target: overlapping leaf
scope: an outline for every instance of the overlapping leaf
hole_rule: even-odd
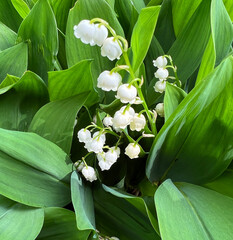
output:
[[[44,219],[44,213],[43,209],[34,208],[17,203],[10,200],[0,195],[0,239],[9,240],[31,240],[36,238],[40,231],[42,227]]]
[[[27,48],[27,44],[23,43],[21,43],[9,48],[4,50],[5,51],[0,52],[0,83],[6,78],[7,74],[10,74],[19,77],[21,77],[23,74],[27,69],[27,55],[28,53]]]
[[[0,130],[0,137],[1,141],[0,152],[0,190],[1,194],[11,199],[30,206],[42,207],[47,206],[63,206],[70,202],[69,176],[71,169],[71,162],[66,154],[58,147],[56,145],[33,133],[26,133],[1,129]]]
[[[57,27],[55,17],[51,8],[47,0],[39,0],[24,20],[20,26],[18,33],[18,41],[27,41],[29,48],[29,55],[28,68],[43,78],[44,81],[47,82],[47,72],[53,70],[54,70],[54,59],[57,54],[58,48],[58,38]]]
[[[233,126],[232,122],[233,98],[232,90],[233,84],[233,58],[229,57],[217,67],[215,71],[193,89],[178,107],[165,124],[157,136],[151,149],[147,165],[147,175],[151,181],[158,181],[162,178],[168,177],[175,181],[183,181],[203,183],[211,180],[221,174],[231,162],[233,156],[232,145],[232,136]]]
[[[40,77],[33,73],[28,71],[22,77],[15,82],[16,78],[13,76],[8,75],[6,79],[2,83],[0,86],[1,87],[0,94],[0,111],[5,113],[0,116],[0,127],[5,129],[23,131],[27,131],[32,119],[35,114],[43,105],[47,103],[49,99],[48,95],[48,91],[44,83]]]
[[[77,114],[81,108],[85,103],[88,97],[90,92],[86,92],[81,94],[68,98],[51,102],[42,107],[36,114],[33,119],[29,128],[29,132],[34,132],[47,139],[53,142],[63,149],[67,154],[69,154],[72,142],[74,126],[75,126],[75,121]]]
[[[43,227],[41,232],[37,238],[35,239],[40,240],[84,240],[88,239],[89,231],[78,231],[77,226],[76,228],[75,216],[74,212],[61,208],[54,208],[50,207],[52,208],[45,208],[45,218]]]
[[[15,44],[17,36],[16,33],[9,28],[7,26],[0,22],[0,51],[2,51],[13,46]]]
[[[205,188],[190,184],[184,183],[178,183],[176,187],[170,180],[166,180],[155,193],[155,202],[158,216],[161,235],[162,239],[167,240],[181,240],[185,239],[194,240],[198,239],[209,240],[231,240],[233,237],[232,225],[233,219],[233,199]]]

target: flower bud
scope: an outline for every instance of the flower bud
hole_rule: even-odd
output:
[[[74,34],[76,38],[80,38],[81,41],[85,44],[91,44],[89,45],[93,46],[95,45],[94,38],[95,33],[96,29],[95,25],[92,23],[90,23],[90,20],[82,20],[79,24],[74,26]]]
[[[165,91],[166,85],[166,81],[162,80],[164,81],[157,81],[155,84],[154,88],[155,92],[163,93]]]
[[[104,58],[106,56],[112,61],[116,59],[120,59],[122,52],[121,48],[118,42],[114,37],[109,37],[111,38],[107,38],[103,43],[103,46],[101,48],[101,54]]]
[[[154,74],[156,78],[159,78],[159,80],[166,80],[169,74],[168,70],[166,69],[160,68],[154,73],[156,74]]]
[[[146,124],[146,120],[143,114],[140,114],[140,115],[136,113],[133,118],[131,122],[130,123],[130,129],[133,131],[141,131],[143,128],[144,130],[144,128]]]
[[[102,46],[104,41],[105,41],[108,35],[108,31],[106,27],[103,25],[99,24],[95,24],[95,33],[93,37],[93,39],[96,45],[97,44],[98,46]]]
[[[123,84],[121,85],[120,85],[117,91],[117,93],[116,98],[121,99],[119,100],[123,103],[128,103],[133,104],[136,100],[137,93],[137,89],[132,85],[127,84]]]
[[[140,149],[139,145],[134,143],[130,143],[126,148],[125,150],[125,154],[130,158],[132,159],[137,158],[139,157]]]
[[[109,116],[110,117],[105,117],[103,120],[103,122],[104,126],[108,127],[112,126],[113,122],[112,121],[113,118]]]
[[[75,168],[76,167],[78,172],[82,171],[82,170],[85,166],[85,164],[82,160],[78,160],[78,161],[74,163]]]
[[[85,143],[91,141],[91,134],[89,130],[82,128],[84,129],[79,130],[78,132],[78,136],[79,142],[83,142]]]
[[[166,64],[167,66],[167,61],[166,57],[162,56],[159,57],[155,60],[153,60],[153,65],[158,68],[165,68]]]
[[[155,109],[159,116],[164,117],[164,103],[158,103],[155,108]]]
[[[100,88],[105,91],[117,91],[117,89],[119,86],[122,80],[122,78],[120,74],[116,72],[110,73],[110,71],[105,71],[101,73],[97,79],[97,87]]]
[[[91,182],[96,181],[94,180],[98,180],[97,179],[96,173],[93,167],[89,166],[85,166],[82,170],[82,173],[83,175],[86,179],[87,180]]]

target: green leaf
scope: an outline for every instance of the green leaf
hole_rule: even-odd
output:
[[[12,201],[0,195],[0,239],[9,240],[31,240],[36,238],[40,231],[42,227],[44,219],[44,213],[43,209],[38,209],[23,205]]]
[[[144,59],[145,58],[151,42],[156,24],[160,8],[161,7],[158,6],[154,7],[150,7],[142,9],[139,15],[139,17],[133,31],[131,40],[131,44],[133,55],[133,62],[132,67],[134,72],[136,72],[142,63]]]
[[[86,240],[91,232],[87,231],[79,231],[76,227],[75,216],[74,212],[61,208],[55,208],[50,207],[52,208],[45,208],[45,217],[44,224],[42,230],[39,235],[36,239],[39,240]]]
[[[159,221],[159,225],[162,239],[167,240],[181,240],[185,239],[194,240],[198,239],[209,240],[229,240],[233,238],[233,232],[230,226],[233,220],[233,199],[230,198],[210,190],[195,185],[184,183],[177,183],[177,188],[170,180],[166,180],[155,193],[155,203]]]
[[[81,94],[68,98],[51,102],[42,107],[36,114],[33,119],[28,131],[36,133],[41,136],[51,141],[56,144],[60,147],[68,154],[69,154],[72,142],[75,121],[77,114],[81,108],[85,103],[89,95],[89,91]]]
[[[0,190],[1,194],[11,199],[30,206],[40,207],[49,206],[63,206],[70,202],[69,176],[72,167],[71,162],[66,154],[58,147],[54,144],[33,133],[28,133],[12,131],[0,129],[0,137],[1,141],[0,150]]]
[[[78,230],[95,230],[95,220],[94,207],[93,200],[92,191],[89,185],[85,183],[79,175],[74,171],[71,176],[71,189],[72,201],[75,211],[77,226]]]
[[[91,61],[89,60],[85,60],[78,63],[72,67],[66,70],[60,71],[49,72],[48,75],[48,88],[51,102],[52,101],[59,100],[74,96],[75,95],[80,94],[84,92],[90,91],[92,92],[90,98],[88,98],[88,102],[86,102],[86,105],[91,104],[98,102],[98,96],[97,92],[95,92],[93,85],[93,81],[91,71]]]
[[[160,238],[154,230],[148,218],[144,213],[144,208],[143,210],[139,209],[131,203],[123,198],[117,197],[105,191],[103,188],[99,187],[98,189],[94,188],[94,199],[96,218],[97,229],[101,232],[109,236],[115,236],[123,240],[139,240],[143,239],[152,240],[159,240]]]
[[[7,74],[10,74],[19,77],[21,77],[26,70],[27,68],[27,44],[23,43],[17,45],[4,50],[5,51],[0,52],[0,83],[6,78]]]
[[[0,10],[1,8],[0,15],[0,22],[1,22],[7,26],[15,32],[17,32],[20,24],[22,22],[22,18],[21,17],[15,9],[11,1],[9,0],[1,0],[0,3]]]
[[[93,79],[96,79],[103,70],[110,70],[114,67],[114,63],[109,60],[105,57],[102,57],[100,51],[100,47],[96,46],[92,46],[84,44],[79,39],[75,38],[74,33],[73,27],[78,24],[81,20],[86,19],[91,19],[97,17],[101,18],[107,21],[110,25],[119,35],[124,36],[123,31],[116,17],[115,13],[109,5],[103,0],[94,1],[90,0],[80,0],[76,2],[76,3],[73,9],[70,11],[67,24],[66,37],[66,51],[68,66],[70,67],[74,65],[80,61],[86,59],[94,59],[92,71],[93,75]],[[96,81],[95,84],[96,87]]]
[[[39,0],[24,20],[20,26],[18,33],[18,41],[27,41],[29,48],[29,55],[28,68],[40,76],[41,76],[44,81],[47,82],[47,72],[53,70],[54,70],[54,59],[57,54],[58,50],[58,38],[57,27],[55,17],[50,6],[46,0]]]
[[[209,40],[210,32],[210,8],[211,0],[206,0],[201,3],[192,16],[186,26],[183,30],[179,35],[169,51],[168,50],[168,55],[171,55],[175,65],[177,66],[178,75],[183,84],[186,81],[198,67],[201,61],[207,44]]]
[[[0,51],[4,50],[13,46],[13,44],[14,46],[16,41],[17,35],[17,34],[5,25],[4,24],[0,22]]]
[[[12,3],[14,7],[17,11],[19,14],[23,19],[26,18],[30,11],[30,10],[26,3],[22,0],[11,0]]]
[[[190,19],[195,12],[198,7],[201,3],[202,2],[206,0],[171,0],[172,2],[172,13],[174,29],[176,36],[178,36],[184,29],[188,23]]]
[[[8,75],[6,79],[1,83],[0,87],[7,86],[0,89],[0,112],[4,112],[4,114],[0,115],[0,127],[5,129],[23,131],[27,131],[32,119],[35,114],[42,106],[48,102],[49,98],[47,89],[42,79],[35,74],[31,72],[26,72],[21,79],[15,82],[15,77]],[[10,83],[10,85],[7,84]]]
[[[175,110],[182,101],[187,95],[187,93],[183,90],[182,89],[175,86],[167,82],[166,85],[166,89],[164,99],[164,104],[165,122]]]
[[[233,170],[231,169],[227,169],[222,175],[213,181],[204,185],[203,186],[220,193],[222,194],[230,197],[233,198],[233,191],[232,187],[233,183]]]
[[[172,11],[171,0],[167,0],[162,2],[161,8],[158,19],[155,31],[155,35],[164,52],[167,53],[176,39],[173,26]]]
[[[115,196],[119,198],[124,199],[134,206],[142,213],[146,216],[147,215],[149,219],[151,224],[156,232],[159,234],[158,222],[154,215],[154,213],[155,209],[153,208],[151,212],[151,210],[147,205],[147,203],[143,198],[128,194],[127,193],[115,188],[111,188],[104,185],[103,184],[103,189],[107,192],[108,192]]]
[[[233,39],[233,28],[231,20],[226,10],[222,1],[216,0],[211,1],[211,35],[202,60],[199,72],[198,73],[197,83],[210,73],[214,68],[215,66],[219,64],[222,60],[228,53],[230,49]]]
[[[224,61],[209,75],[192,90],[177,108],[164,125],[157,136],[154,142],[148,159],[146,172],[148,177],[151,181],[158,181],[165,178],[170,178],[174,181],[185,181],[197,183],[204,183],[210,181],[218,176],[225,170],[232,160],[233,154],[231,149],[233,125],[232,123],[233,97],[232,93],[233,81],[233,58],[229,57]]]

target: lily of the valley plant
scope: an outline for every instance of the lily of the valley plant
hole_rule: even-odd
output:
[[[161,240],[233,240],[233,167],[232,163],[233,123],[233,62],[232,51],[233,29],[233,2],[225,0],[136,0],[19,0],[2,0],[0,4],[0,145],[0,240]]]

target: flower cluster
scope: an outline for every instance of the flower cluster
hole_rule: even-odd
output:
[[[117,37],[108,37],[108,30],[104,24],[107,22],[103,21],[103,19],[100,23],[96,23],[96,25],[93,21],[87,20],[82,20],[79,24],[74,26],[74,36],[79,39],[85,44],[91,44],[89,45],[94,46],[96,45],[101,47],[101,55],[105,57],[107,57],[112,61],[116,59],[119,59],[122,53],[122,45],[120,41],[119,41]]]
[[[85,128],[79,130],[78,135],[79,142],[84,143],[84,147],[87,151],[87,155],[75,163],[75,166],[89,182],[97,180],[97,173],[94,168],[86,163],[87,156],[93,154],[98,163],[100,171],[107,171],[116,163],[122,153],[120,148],[123,143],[128,142],[123,154],[131,159],[135,159],[146,154],[139,142],[144,137],[155,137],[156,133],[156,122],[157,114],[164,118],[164,107],[163,103],[158,103],[153,111],[149,110],[141,89],[143,82],[143,77],[139,78],[135,77],[127,54],[123,54],[126,65],[120,65],[110,70],[106,70],[100,73],[97,79],[97,87],[107,92],[111,91],[116,92],[115,97],[124,105],[118,109],[111,116],[103,112],[101,119],[102,123],[97,125],[95,122]],[[110,27],[108,23],[101,19],[96,18],[91,20],[82,20],[79,24],[74,27],[74,35],[84,43],[92,46],[96,45],[101,46],[101,55],[106,56],[111,60],[118,59],[122,53],[127,52],[128,45],[126,40],[116,34],[114,30]],[[156,83],[155,90],[160,92],[164,91],[167,79],[169,74],[166,68],[174,65],[167,66],[167,58],[172,62],[170,56],[161,56],[152,62],[158,69],[154,75],[160,80]],[[113,135],[117,139],[113,147],[106,144],[109,134]],[[130,78],[127,82],[123,83],[122,76],[119,71],[126,71],[130,74]],[[138,136],[136,141],[130,135],[134,132],[133,137]],[[114,37],[108,37],[109,31]],[[141,106],[135,107],[136,104]],[[136,108],[140,110],[135,111]]]

